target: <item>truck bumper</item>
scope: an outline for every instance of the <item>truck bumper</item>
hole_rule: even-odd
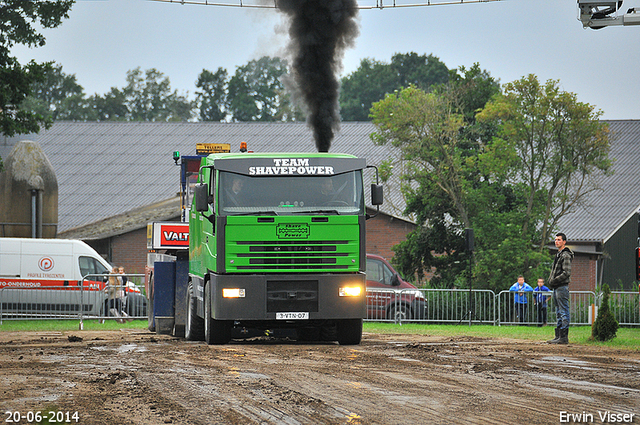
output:
[[[213,319],[222,320],[265,320],[284,321],[350,319],[362,319],[366,317],[366,290],[364,273],[344,274],[266,275],[222,275],[210,274]],[[345,296],[340,294],[340,288],[360,287],[360,294],[356,296]],[[229,292],[240,296],[229,297]]]

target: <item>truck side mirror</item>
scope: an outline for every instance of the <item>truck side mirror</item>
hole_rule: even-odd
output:
[[[383,186],[378,184],[371,184],[371,201],[372,205],[382,205],[383,203]]]
[[[194,199],[195,203],[195,207],[196,211],[201,212],[207,212],[209,208],[209,202],[208,204],[209,196],[209,191],[208,184],[197,184],[195,187]]]
[[[391,285],[394,286],[400,286],[401,283],[398,275],[396,274],[395,273],[391,279]]]

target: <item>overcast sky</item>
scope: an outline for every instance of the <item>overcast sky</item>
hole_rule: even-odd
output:
[[[580,101],[592,104],[603,111],[605,119],[640,119],[640,26],[610,27],[596,31],[583,28],[577,17],[576,0],[504,0],[495,2],[365,10],[359,12],[360,34],[354,47],[346,52],[343,61],[343,76],[356,70],[361,60],[366,57],[389,62],[393,53],[435,54],[450,68],[468,67],[476,62],[504,84],[530,73],[536,74],[540,80],[557,79],[564,90],[576,93]],[[38,61],[53,60],[63,65],[63,72],[75,75],[87,94],[103,94],[113,87],[124,88],[127,71],[140,66],[143,70],[155,68],[170,78],[172,88],[193,98],[197,76],[204,69],[214,71],[219,67],[226,68],[230,74],[249,61],[266,55],[277,56],[287,41],[280,15],[277,11],[158,2],[147,0],[78,0],[68,18],[59,28],[45,31],[46,47],[34,49],[17,47],[14,52],[22,63],[32,58]],[[623,9],[640,6],[640,0],[626,0]]]

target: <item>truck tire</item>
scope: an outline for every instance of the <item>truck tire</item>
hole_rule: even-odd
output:
[[[187,289],[186,300],[186,306],[187,308],[185,324],[185,339],[192,341],[200,341],[204,340],[204,320],[197,316],[197,311],[196,298],[193,293],[193,284],[190,282]]]
[[[360,344],[362,336],[363,323],[363,319],[346,319],[340,321],[337,326],[337,340],[340,345],[356,345]]]
[[[209,345],[216,344],[226,344],[231,340],[231,336],[233,324],[233,321],[219,320],[212,319],[211,298],[211,284],[207,283],[205,287],[204,296],[204,334],[205,340]]]

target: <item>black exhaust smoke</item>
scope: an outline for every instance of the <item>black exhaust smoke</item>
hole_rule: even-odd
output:
[[[306,112],[308,123],[312,128],[318,152],[328,152],[335,132],[339,130],[340,123],[339,106],[339,96],[340,84],[338,76],[342,66],[341,62],[345,48],[352,47],[359,32],[358,24],[356,19],[358,11],[356,0],[279,0],[277,4],[280,10],[288,16],[290,21],[289,34],[290,38],[289,51],[292,69],[290,74],[283,81],[295,102]]]

